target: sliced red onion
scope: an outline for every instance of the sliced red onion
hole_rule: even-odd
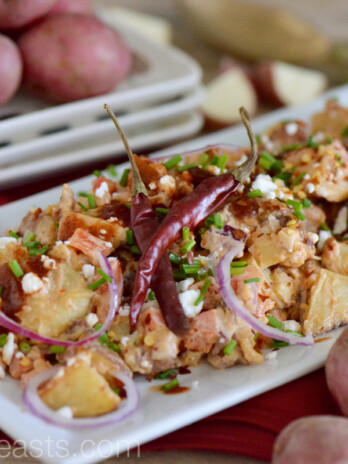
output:
[[[249,312],[236,295],[231,285],[231,280],[230,269],[231,263],[236,255],[242,250],[243,244],[236,241],[235,246],[228,252],[224,255],[218,264],[216,270],[216,275],[220,289],[220,293],[229,309],[235,314],[247,322],[254,330],[259,332],[265,336],[271,338],[286,342],[293,345],[301,345],[305,346],[312,345],[314,342],[312,336],[299,337],[290,333],[287,333],[263,323]]]
[[[111,375],[123,383],[127,394],[127,398],[123,400],[117,410],[103,415],[91,418],[65,418],[57,412],[48,407],[42,400],[38,393],[38,387],[55,376],[61,367],[58,366],[45,371],[35,376],[29,383],[23,394],[23,400],[26,406],[32,414],[49,423],[56,426],[68,428],[75,428],[79,429],[103,426],[114,424],[129,417],[137,409],[139,402],[139,394],[133,380],[126,374],[119,372],[107,372]]]
[[[9,330],[19,335],[36,341],[42,343],[59,346],[79,346],[99,338],[102,334],[108,330],[121,303],[121,297],[122,285],[118,285],[116,284],[112,269],[108,260],[105,256],[99,253],[98,258],[101,269],[112,279],[112,283],[108,283],[110,296],[110,305],[108,314],[100,329],[90,336],[78,341],[64,341],[59,339],[42,336],[30,330],[23,327],[0,311],[0,326],[4,327]]]
[[[204,147],[185,152],[180,153],[181,156],[185,157],[198,154],[204,153],[213,149],[220,149],[224,151],[233,152],[235,152],[241,149],[241,147],[235,145],[223,143],[219,143],[219,144],[208,145]],[[171,154],[173,155],[168,155],[163,157],[157,158],[157,160],[162,161],[166,161],[171,158],[175,156],[175,154]]]

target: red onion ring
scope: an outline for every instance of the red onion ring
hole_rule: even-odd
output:
[[[235,152],[241,149],[241,147],[235,145],[223,143],[217,143],[219,144],[208,145],[204,147],[185,152],[179,154],[184,157],[204,153],[210,150],[215,149],[220,149],[225,151],[234,152]],[[166,161],[170,159],[176,155],[174,154],[170,155],[167,155],[163,157],[156,158],[157,161]]]
[[[42,336],[30,330],[23,327],[0,311],[0,326],[1,326],[21,336],[46,344],[60,346],[79,346],[98,338],[109,329],[110,326],[121,303],[121,296],[122,286],[116,284],[112,269],[108,260],[105,256],[98,252],[98,258],[101,269],[112,279],[112,283],[108,283],[110,296],[110,305],[108,314],[101,328],[92,335],[84,339],[75,342],[73,341],[65,341],[58,339]]]
[[[216,275],[220,289],[220,293],[229,309],[239,317],[246,321],[254,330],[259,332],[265,336],[271,338],[286,342],[293,345],[300,345],[305,346],[312,345],[314,342],[312,336],[299,337],[290,333],[287,333],[263,323],[249,312],[238,298],[235,293],[230,283],[231,278],[230,273],[230,266],[233,259],[243,248],[243,243],[236,241],[235,246],[228,252],[224,255],[218,264],[216,270]]]
[[[115,373],[111,372],[108,373],[123,383],[127,394],[127,399],[122,401],[120,407],[116,410],[107,414],[91,418],[65,418],[55,411],[50,408],[43,402],[38,393],[38,387],[56,375],[61,367],[58,366],[41,373],[34,377],[29,383],[23,393],[23,400],[29,411],[37,417],[53,425],[61,427],[81,429],[114,424],[129,417],[137,408],[139,404],[139,393],[133,380],[126,374],[119,372]]]

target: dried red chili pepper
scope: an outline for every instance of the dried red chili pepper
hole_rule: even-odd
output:
[[[183,198],[170,210],[153,236],[138,264],[130,312],[131,330],[135,329],[138,316],[144,302],[154,274],[162,257],[173,243],[181,237],[183,227],[194,228],[208,217],[232,195],[238,187],[250,174],[255,164],[257,157],[257,144],[250,125],[249,117],[245,109],[241,107],[240,111],[243,122],[247,130],[251,145],[251,151],[248,160],[236,169],[221,175],[208,178],[202,181],[192,193]]]
[[[137,166],[134,160],[133,155],[126,138],[111,109],[106,105],[104,105],[119,132],[121,138],[123,142],[131,164],[133,173],[131,212],[131,227],[137,243],[142,253],[146,250],[147,246],[159,225],[158,219],[152,207],[148,198],[146,188],[142,180]],[[173,275],[171,263],[167,254],[165,252],[159,262],[158,267],[152,278],[151,285],[159,304],[166,324],[169,329],[178,335],[183,335],[189,328],[189,322],[183,310],[177,294],[176,284]]]

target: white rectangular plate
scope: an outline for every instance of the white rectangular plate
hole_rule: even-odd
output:
[[[38,457],[48,463],[81,464],[96,462],[166,434],[198,420],[304,375],[321,367],[324,363],[329,350],[341,331],[340,329],[329,333],[329,339],[310,347],[291,346],[280,350],[276,359],[256,366],[237,366],[224,371],[219,371],[204,363],[199,368],[193,369],[191,374],[180,377],[181,384],[192,388],[186,394],[167,396],[150,390],[150,385],[145,378],[137,377],[136,382],[141,395],[140,409],[130,418],[121,424],[108,427],[84,431],[70,431],[48,425],[28,413],[21,402],[21,393],[17,382],[7,377],[0,385],[0,427],[13,438],[22,440],[33,450],[35,446]],[[314,102],[302,107],[283,109],[254,120],[253,126],[256,133],[279,121],[293,118],[307,120],[313,112],[320,110],[328,97],[337,97],[344,105],[348,106],[348,85],[329,92]],[[13,203],[0,208],[1,232],[17,224],[31,205],[43,206],[57,202],[60,191],[59,187]],[[171,148],[154,156],[159,156],[170,153],[176,153],[180,150],[189,150],[209,143],[228,142],[244,145],[248,143],[244,128],[238,126],[183,144],[179,147]],[[76,181],[71,184],[75,191],[89,188],[92,176]],[[120,174],[126,164],[119,167]],[[151,385],[159,382],[155,380]]]

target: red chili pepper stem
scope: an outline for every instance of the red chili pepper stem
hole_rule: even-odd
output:
[[[134,156],[126,137],[115,115],[111,109],[107,104],[104,104],[104,107],[108,113],[114,124],[119,134],[124,146],[130,162],[132,170],[133,176],[133,180],[132,184],[131,193],[132,199],[139,193],[143,193],[146,197],[148,196],[146,188],[141,178],[139,170],[137,165],[134,159]]]
[[[236,168],[229,171],[234,177],[238,181],[241,183],[244,183],[251,173],[254,167],[257,160],[258,154],[258,149],[256,139],[251,126],[250,119],[249,115],[247,111],[243,106],[239,109],[242,121],[246,129],[250,142],[251,148],[250,155],[246,161],[240,166]]]

